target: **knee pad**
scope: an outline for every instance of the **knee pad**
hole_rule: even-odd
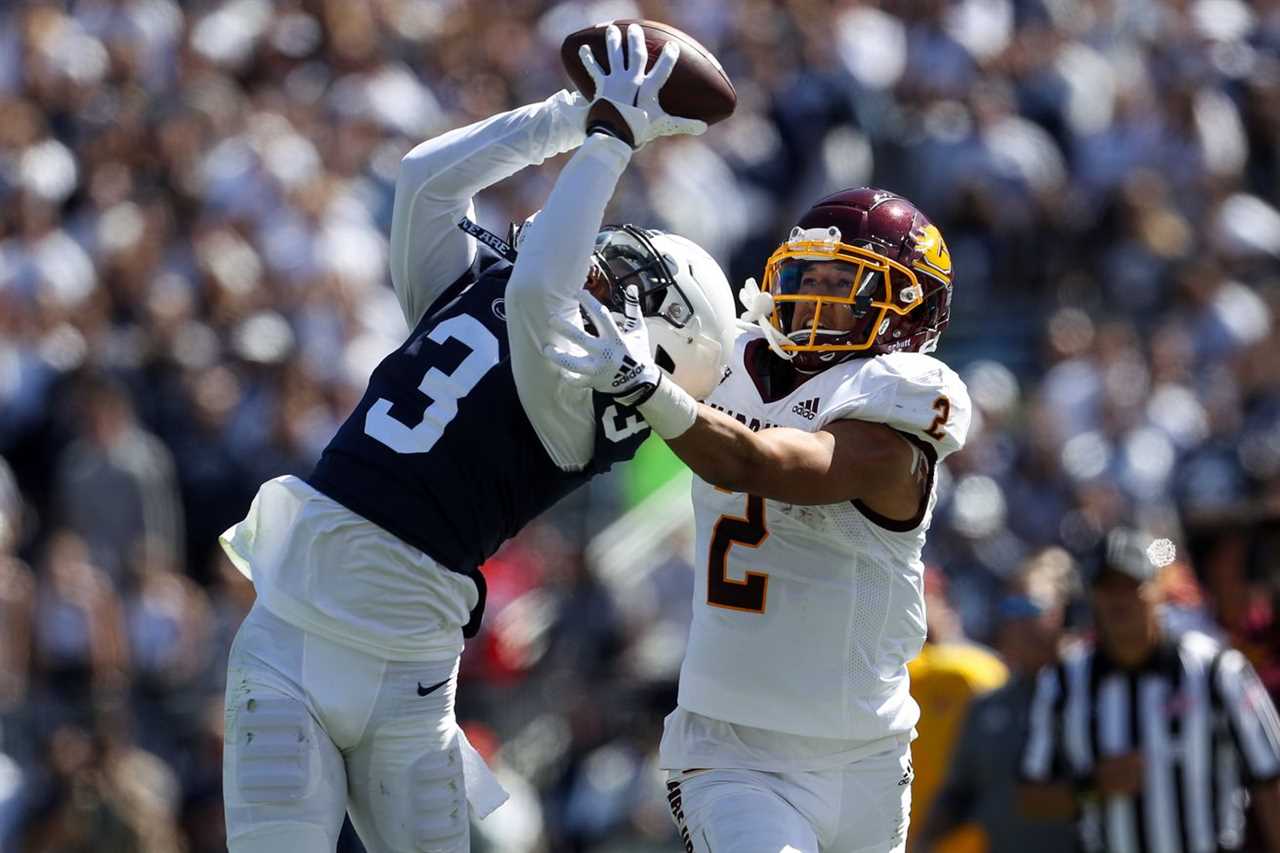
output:
[[[429,750],[409,760],[392,754],[395,744],[384,743],[371,755],[366,786],[353,804],[352,819],[371,853],[465,853],[469,848],[469,815],[460,747],[455,739],[447,748]]]
[[[311,714],[302,702],[289,696],[263,693],[247,686],[237,697],[225,735],[227,747],[234,750],[232,776],[239,799],[246,804],[294,802],[307,797],[318,782],[320,767],[318,737],[320,733]]]
[[[796,808],[776,793],[751,777],[754,771],[710,770],[681,776],[668,782],[668,801],[687,853],[730,850],[740,853],[817,853],[819,847],[816,829]]]
[[[420,851],[448,851],[465,849],[469,820],[462,760],[459,743],[455,740],[445,751],[424,754],[411,765],[409,770],[415,818],[414,822],[416,849]]]
[[[337,837],[318,827],[292,823],[284,826],[272,825],[253,828],[228,838],[227,845],[228,853],[279,853],[290,850],[325,850],[335,848]]]

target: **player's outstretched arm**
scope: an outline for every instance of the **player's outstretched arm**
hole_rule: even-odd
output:
[[[814,505],[859,499],[877,513],[898,521],[915,517],[928,487],[929,459],[898,432],[883,424],[847,419],[838,420],[813,433],[789,428],[774,428],[754,432],[733,418],[695,401],[654,366],[637,300],[630,292],[624,306],[623,328],[589,293],[578,298],[596,330],[596,335],[561,324],[557,329],[578,352],[548,346],[543,352],[578,381],[638,409],[652,427],[696,474],[714,486],[795,504]]]
[[[511,368],[521,403],[543,446],[554,462],[564,470],[579,470],[589,462],[593,452],[594,415],[587,391],[564,383],[558,369],[540,355],[550,338],[548,321],[555,318],[568,323],[577,312],[577,297],[587,278],[591,254],[605,208],[630,157],[630,146],[609,135],[592,134],[561,171],[546,203],[534,221],[526,225],[516,264],[506,287],[505,302]]]
[[[456,227],[459,219],[475,217],[472,199],[477,192],[508,177],[523,168],[579,146],[584,140],[588,103],[581,95],[561,91],[544,101],[515,109],[449,132],[419,144],[402,159],[396,186],[391,234],[391,277],[408,324],[413,327],[438,296],[473,262],[477,250],[473,239]]]
[[[927,492],[928,462],[903,436],[885,425],[856,420],[839,420],[814,432],[778,427],[753,432],[732,417],[699,403],[695,422],[682,434],[666,439],[670,448],[702,479],[717,487],[793,504],[810,505],[834,503],[858,499],[881,515],[898,521],[915,517]]]
[[[634,149],[671,128],[669,119],[657,104],[657,95],[678,59],[678,49],[672,44],[646,74],[647,51],[639,27],[628,30],[630,65],[622,59],[620,32],[611,26],[608,41],[611,70],[606,73],[593,63],[597,97],[581,119],[591,133],[561,172],[542,210],[521,235],[519,254],[506,289],[505,304],[512,369],[522,405],[549,456],[564,470],[580,469],[591,459],[595,430],[594,412],[584,388],[567,386],[558,367],[542,357],[542,350],[555,341],[550,329],[556,324],[581,327],[578,298],[588,277],[594,243],[608,203]],[[676,126],[695,133],[706,127],[699,121]]]

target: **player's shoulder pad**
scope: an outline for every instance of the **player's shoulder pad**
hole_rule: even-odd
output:
[[[925,442],[935,450],[937,458],[941,459],[963,447],[971,421],[971,405],[966,386],[953,370],[937,359],[925,354],[902,352],[846,362],[850,370],[831,398],[824,421],[846,418],[882,423]]]

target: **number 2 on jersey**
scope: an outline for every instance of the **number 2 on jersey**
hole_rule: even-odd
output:
[[[365,419],[365,433],[398,453],[417,454],[429,452],[457,413],[458,401],[467,395],[488,371],[498,363],[500,353],[498,340],[482,323],[467,314],[459,314],[437,325],[426,337],[439,345],[450,339],[459,341],[471,350],[451,373],[446,373],[433,366],[426,372],[417,390],[431,399],[417,425],[411,427],[391,415],[392,401],[380,397],[370,408]]]
[[[949,418],[951,406],[949,399],[944,395],[940,395],[935,401],[932,408],[937,414],[924,433],[940,442],[946,438],[945,427]]]
[[[745,517],[722,515],[715,524],[709,550],[707,603],[713,606],[753,613],[764,613],[769,577],[767,573],[747,572],[744,580],[739,581],[727,578],[728,556],[733,544],[754,548],[759,547],[769,536],[765,521],[765,506],[763,497],[747,494],[747,511]]]

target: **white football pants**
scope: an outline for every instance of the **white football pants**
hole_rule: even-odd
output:
[[[781,773],[733,769],[695,770],[669,774],[668,801],[686,853],[902,853],[905,849],[910,808],[911,771],[909,745],[902,745],[834,770]]]
[[[230,653],[226,690],[223,777],[228,846],[231,853],[274,853],[333,850],[346,812],[370,853],[417,853],[469,850],[469,813],[465,783],[488,773],[456,726],[454,714],[457,662],[399,662],[380,659],[303,631],[256,604],[237,634]]]

